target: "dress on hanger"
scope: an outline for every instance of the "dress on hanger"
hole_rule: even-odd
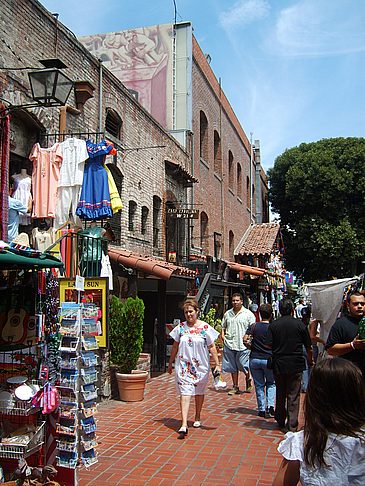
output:
[[[108,167],[104,164],[104,166],[108,176],[108,182],[110,195],[111,207],[113,214],[114,214],[119,211],[123,208],[123,206],[117,187],[111,172]]]
[[[31,176],[27,175],[19,173],[20,174],[13,174],[12,178],[14,181],[14,185],[12,197],[16,199],[22,203],[26,207],[28,207],[31,196]],[[19,214],[19,224],[24,225],[29,225],[31,221],[30,215]]]
[[[86,142],[89,158],[85,165],[81,194],[76,213],[81,219],[92,220],[111,218],[113,214],[111,207],[110,194],[109,190],[107,173],[103,165],[106,155],[113,153],[115,150],[113,145],[104,141],[95,144],[88,140]]]
[[[32,240],[33,248],[34,248],[43,252],[48,248],[51,246],[54,241],[54,232],[53,228],[49,228],[48,230],[41,230],[37,227],[32,230]]]
[[[83,178],[85,161],[89,156],[87,150],[85,141],[77,138],[70,138],[60,143],[63,157],[58,185],[56,211],[55,227],[58,228],[68,221],[71,211],[71,221],[78,223],[75,216],[77,207],[79,201]]]
[[[55,214],[56,196],[62,158],[62,151],[59,143],[54,144],[51,148],[41,148],[39,143],[35,143],[29,158],[33,163],[33,172],[32,176],[33,196],[34,202],[32,216],[34,218],[54,218]]]

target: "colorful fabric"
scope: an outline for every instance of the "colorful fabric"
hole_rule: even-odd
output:
[[[8,115],[0,117],[0,205],[1,209],[0,228],[0,239],[7,241],[8,239],[8,200],[9,178],[9,168],[10,146],[10,119]],[[5,109],[4,105],[0,103],[0,110]]]
[[[108,181],[110,196],[111,206],[113,213],[113,214],[119,211],[123,208],[123,205],[118,190],[111,172],[105,164],[104,167],[107,173],[108,177]]]
[[[219,335],[216,330],[203,321],[198,321],[198,327],[189,327],[185,321],[177,326],[170,332],[170,336],[179,344],[178,352],[176,356],[175,365],[176,388],[180,395],[203,395],[209,380],[210,364],[208,347],[213,344]]]
[[[32,218],[54,218],[58,183],[62,158],[62,151],[59,143],[54,144],[51,148],[41,148],[39,143],[35,143],[29,158],[33,163],[32,183],[34,204]]]
[[[81,193],[76,213],[81,219],[92,220],[111,218],[113,214],[111,207],[110,195],[108,181],[108,176],[103,164],[106,156],[115,149],[114,147],[104,141],[94,144],[89,140],[86,142],[89,158],[85,165],[83,181]]]

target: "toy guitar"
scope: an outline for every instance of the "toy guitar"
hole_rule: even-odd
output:
[[[2,330],[1,337],[4,342],[9,343],[22,343],[27,335],[27,326],[28,316],[25,310],[21,308],[17,309],[12,309],[8,312],[7,317],[7,321],[4,326]]]

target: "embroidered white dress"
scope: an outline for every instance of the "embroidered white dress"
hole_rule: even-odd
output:
[[[363,486],[365,483],[365,432],[362,439],[346,436],[338,435],[330,433],[328,437],[326,448],[324,454],[325,461],[330,467],[313,468],[307,465],[304,461],[304,431],[297,432],[289,432],[285,435],[285,439],[278,445],[278,450],[286,460],[300,461],[300,479],[302,486],[326,486],[330,485],[347,486]]]
[[[208,346],[212,345],[217,338],[219,334],[216,330],[203,321],[198,321],[198,327],[190,327],[184,322],[177,326],[170,332],[170,336],[179,344],[178,352],[175,361],[175,368],[176,386],[177,390],[180,395],[203,395],[209,380],[210,364]]]

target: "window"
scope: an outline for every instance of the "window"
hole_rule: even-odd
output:
[[[229,259],[234,260],[234,234],[230,229],[229,234]]]
[[[233,155],[231,151],[229,151],[228,154],[228,177],[229,189],[230,187],[233,191],[234,184],[234,180],[233,163]]]
[[[128,227],[129,231],[133,231],[132,232],[136,230],[135,225],[135,218],[137,207],[137,206],[136,202],[132,201],[129,201],[129,208],[128,215],[129,219],[128,220],[129,222]]]
[[[214,131],[214,169],[215,173],[221,176],[222,174],[222,163],[221,146],[221,142],[220,137],[217,131]]]
[[[216,259],[220,259],[221,258],[222,242],[222,236],[220,233],[214,232],[214,256]]]
[[[204,252],[208,251],[209,246],[208,237],[208,217],[206,213],[205,212],[201,212],[200,219],[200,237],[201,247]]]
[[[121,139],[122,120],[118,114],[113,110],[112,109],[108,109],[107,111],[105,124],[105,128],[108,133],[118,139]]]
[[[121,244],[121,214],[119,210],[118,212],[114,213],[112,218],[113,219],[109,220],[110,226],[114,234],[115,238],[114,244],[119,245]],[[112,174],[114,180],[119,194],[122,199],[123,178],[123,175],[117,166],[111,163],[106,164],[108,168]]]
[[[160,240],[161,214],[161,199],[157,196],[153,196],[153,247],[158,249]]]
[[[144,236],[147,232],[147,223],[149,210],[148,207],[144,206],[143,205],[141,212],[141,232]]]
[[[200,158],[207,162],[208,160],[208,121],[203,111],[200,111]]]
[[[246,178],[246,202],[247,208],[250,208],[250,183],[248,175]]]
[[[238,162],[237,167],[237,195],[241,200],[242,198],[242,171],[241,166]]]

